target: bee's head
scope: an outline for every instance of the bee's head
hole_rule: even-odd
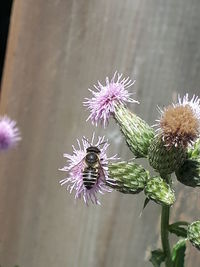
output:
[[[87,153],[92,152],[99,154],[101,153],[100,149],[98,147],[94,146],[91,146],[87,148],[86,151]]]

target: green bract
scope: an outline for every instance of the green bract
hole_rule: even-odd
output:
[[[187,186],[194,187],[200,186],[200,158],[198,159],[187,159],[184,163],[176,172],[177,180]]]
[[[149,180],[148,181],[145,187],[145,189],[144,191],[147,197],[151,199],[157,203],[162,205],[166,205],[168,206],[172,205],[175,201],[175,197],[174,192],[171,188],[167,183],[167,182],[160,177],[154,177]]]
[[[182,147],[174,147],[176,146],[170,147],[166,147],[164,143],[161,139],[161,138],[158,137],[154,139],[149,148],[148,156],[150,164],[150,165],[162,175],[165,175],[173,173],[176,170],[183,164],[186,158],[186,150]]]
[[[187,232],[188,238],[194,247],[195,246],[199,251],[200,249],[200,221],[195,221],[197,222],[194,222],[188,226],[188,234]]]
[[[200,139],[198,139],[195,143],[193,147],[189,149],[188,150],[188,154],[189,158],[194,158],[192,159],[196,158],[200,158]]]
[[[108,185],[113,188],[123,193],[127,193],[132,194],[138,193],[143,190],[149,178],[149,173],[140,165],[132,162],[126,163],[128,162],[118,162],[120,163],[115,163],[109,164],[108,168],[109,172],[109,178],[112,178],[107,181]]]
[[[155,134],[154,131],[146,122],[136,115],[132,113],[126,108],[121,105],[116,108],[114,115],[114,117],[119,125],[124,136],[128,146],[135,156],[136,157],[147,157],[148,151],[149,146]]]

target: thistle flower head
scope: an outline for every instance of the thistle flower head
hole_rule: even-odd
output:
[[[108,122],[109,117],[115,112],[116,105],[121,104],[119,105],[123,105],[127,102],[136,103],[139,103],[131,98],[131,93],[128,92],[127,88],[128,88],[133,85],[135,81],[132,81],[129,77],[127,78],[122,78],[122,74],[115,72],[114,76],[113,77],[109,82],[109,80],[108,76],[106,79],[106,83],[107,84],[103,85],[98,81],[98,86],[94,85],[95,90],[97,91],[93,91],[89,89],[94,97],[90,98],[86,98],[86,102],[85,100],[84,105],[85,106],[89,109],[90,113],[90,114],[87,120],[91,119],[92,123],[96,125],[97,125],[98,122],[104,123],[104,128]]]
[[[108,178],[108,161],[116,159],[116,155],[112,157],[108,158],[106,154],[106,151],[109,145],[105,139],[105,137],[98,137],[98,140],[96,144],[94,144],[94,133],[93,135],[91,143],[83,137],[82,144],[77,139],[78,145],[78,150],[73,145],[73,155],[65,154],[64,155],[68,160],[68,165],[63,167],[60,171],[65,171],[69,173],[68,177],[60,181],[60,185],[66,185],[71,194],[74,189],[75,193],[75,199],[79,199],[83,197],[84,202],[88,205],[90,201],[94,204],[101,204],[97,197],[97,193],[105,194],[103,193],[113,191],[107,187],[105,183]],[[83,179],[83,171],[85,167],[85,159],[87,152],[86,150],[91,146],[98,147],[100,151],[99,158],[99,176],[95,183],[91,189],[87,189],[84,184]]]
[[[189,144],[193,143],[199,136],[200,132],[200,99],[194,95],[190,101],[187,93],[182,99],[179,95],[178,103],[170,105],[163,110],[160,109],[161,117],[157,122],[159,122],[155,125],[159,127],[157,130],[162,139],[166,145],[170,147],[173,146],[181,146],[185,147]]]
[[[20,139],[21,141],[20,133],[17,127],[16,126],[16,122],[12,120],[8,117],[6,116],[2,116],[4,117],[0,117],[0,151],[7,150],[16,145],[16,144]]]

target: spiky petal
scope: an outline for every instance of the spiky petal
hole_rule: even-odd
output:
[[[13,147],[17,144],[17,142],[21,140],[19,129],[16,126],[16,122],[8,117],[6,116],[2,116],[4,117],[0,117],[0,151],[7,150]]]
[[[196,117],[200,122],[200,98],[198,96],[194,95],[193,96],[190,100],[189,98],[189,94],[186,94],[182,99],[179,94],[178,99],[178,104],[175,105],[180,106],[185,106],[189,105]]]
[[[93,96],[92,98],[86,98],[86,102],[85,100],[84,105],[85,106],[89,109],[90,113],[90,114],[87,120],[91,119],[92,123],[96,125],[99,122],[103,123],[104,127],[105,127],[108,122],[110,116],[115,112],[116,104],[119,104],[124,105],[126,102],[137,103],[139,102],[131,98],[131,93],[128,92],[127,88],[128,88],[133,85],[135,81],[132,81],[129,77],[127,78],[122,78],[122,74],[115,72],[114,76],[110,81],[108,77],[106,79],[106,83],[107,84],[103,85],[98,81],[98,85],[93,87],[97,90],[95,91],[91,91],[93,90],[89,89]]]
[[[70,192],[75,191],[75,199],[83,198],[84,202],[88,205],[90,201],[94,204],[101,204],[97,197],[97,193],[111,192],[111,189],[106,186],[106,181],[108,178],[108,161],[116,159],[116,156],[111,157],[107,157],[106,152],[109,145],[105,139],[105,137],[98,137],[98,140],[96,144],[94,144],[94,133],[93,135],[91,143],[84,138],[82,140],[82,145],[78,139],[78,150],[73,145],[73,155],[65,154],[64,155],[68,160],[68,165],[64,166],[61,170],[69,173],[68,177],[60,181],[60,185],[66,185],[66,187]],[[86,155],[86,150],[90,145],[99,147],[100,151],[101,151],[100,156],[101,171],[98,179],[96,184],[89,190],[84,186],[82,173],[84,166],[84,159]],[[101,145],[102,143],[102,147],[100,147]]]

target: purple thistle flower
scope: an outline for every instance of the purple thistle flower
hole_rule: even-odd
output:
[[[12,120],[8,117],[6,116],[2,116],[4,117],[0,117],[0,151],[7,150],[16,145],[16,144],[20,139],[21,141],[20,133],[17,127],[16,126],[16,122]]]
[[[90,144],[83,136],[82,142],[82,146],[77,138],[78,146],[77,150],[73,145],[73,155],[65,154],[64,155],[68,160],[68,165],[63,167],[60,171],[65,171],[69,173],[69,177],[66,178],[60,181],[60,185],[66,185],[67,190],[71,192],[75,189],[75,199],[79,199],[83,197],[84,202],[88,205],[90,200],[94,204],[100,205],[100,201],[98,199],[96,195],[98,192],[102,194],[105,192],[111,192],[112,190],[105,185],[105,182],[108,178],[108,161],[117,159],[116,155],[112,157],[108,158],[106,154],[106,151],[109,145],[105,139],[105,137],[98,137],[98,142],[94,145],[94,133]],[[86,149],[91,146],[91,145],[99,148],[101,152],[99,156],[100,160],[101,167],[101,171],[97,180],[96,184],[89,190],[84,186],[82,173],[85,165],[84,160],[86,153]],[[98,147],[102,144],[102,148]]]
[[[87,120],[91,119],[92,123],[96,125],[99,121],[103,123],[105,127],[108,122],[109,117],[115,112],[115,109],[118,104],[123,106],[125,102],[136,103],[140,103],[131,98],[132,94],[128,92],[127,88],[128,88],[134,84],[135,82],[128,78],[123,78],[122,80],[122,74],[115,72],[113,77],[110,82],[108,76],[106,79],[106,86],[102,85],[98,80],[98,86],[94,85],[94,88],[98,91],[93,91],[89,89],[93,96],[92,98],[86,98],[86,101],[82,103],[89,109],[90,113],[90,114]]]

